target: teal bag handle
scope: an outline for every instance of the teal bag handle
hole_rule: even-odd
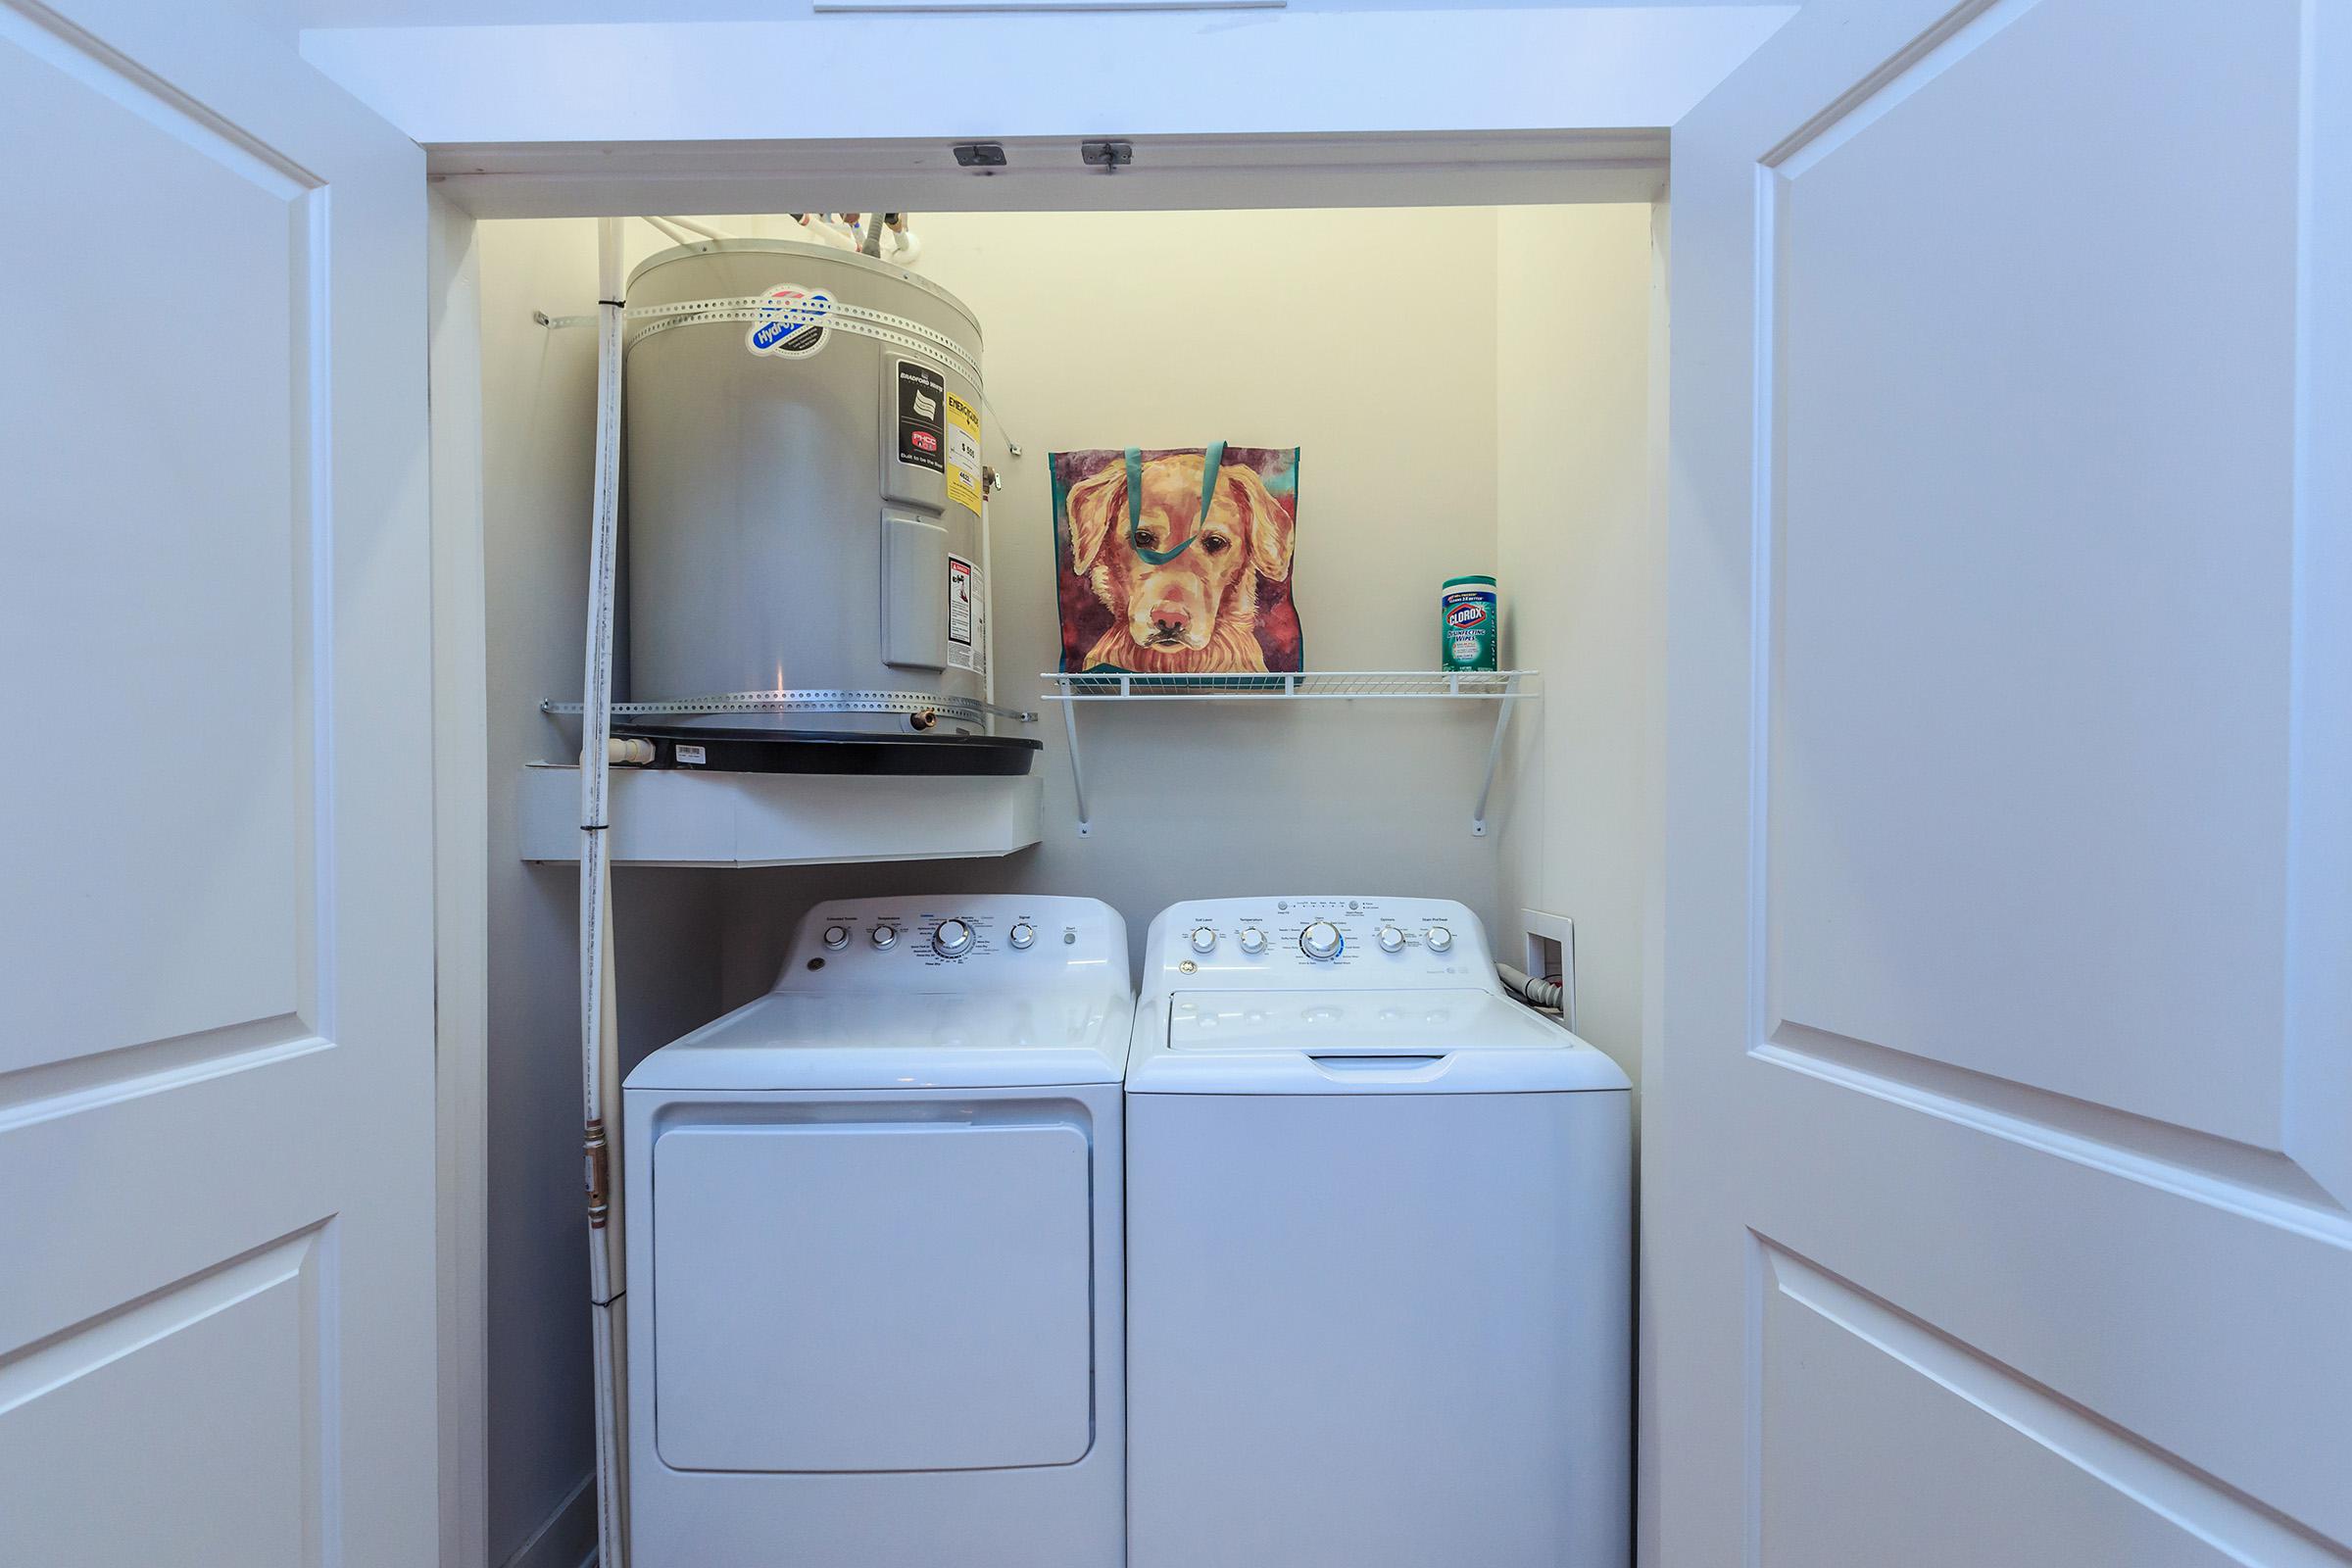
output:
[[[1228,443],[1219,441],[1205,449],[1200,515],[1194,531],[1173,548],[1152,549],[1140,545],[1139,536],[1142,508],[1142,448],[1132,447],[1125,450],[1129,542],[1137,555],[1151,564],[1163,565],[1177,558],[1198,539],[1210,511]]]

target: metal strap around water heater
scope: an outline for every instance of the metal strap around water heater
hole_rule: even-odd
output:
[[[766,712],[846,712],[913,714],[929,712],[948,719],[977,722],[991,714],[1025,723],[1036,722],[1037,712],[1000,707],[973,699],[935,694],[900,692],[806,689],[785,691],[736,693],[647,702],[615,702],[609,706],[615,718]],[[548,700],[539,705],[544,713],[574,716],[582,711],[581,703]]]
[[[919,321],[830,299],[818,328],[843,330],[877,339],[906,351],[921,354],[980,384],[980,368],[967,352],[951,338]],[[786,312],[769,296],[745,296],[632,308],[623,312],[625,318],[649,322],[629,338],[629,348],[660,332],[683,325],[768,320]]]

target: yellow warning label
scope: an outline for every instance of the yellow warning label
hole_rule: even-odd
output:
[[[978,514],[982,508],[981,473],[980,419],[978,410],[951,392],[947,394],[946,467],[947,492],[950,500]]]

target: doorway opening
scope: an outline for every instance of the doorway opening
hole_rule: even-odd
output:
[[[541,705],[579,697],[597,334],[564,322],[596,308],[596,212],[661,217],[625,225],[627,262],[728,241],[806,243],[798,203],[827,195],[859,214],[890,201],[921,247],[910,270],[968,304],[985,334],[988,586],[998,705],[1041,714],[1034,841],[959,859],[852,856],[726,870],[683,857],[620,865],[613,897],[625,1062],[766,990],[798,915],[822,899],[921,890],[1083,892],[1118,906],[1138,939],[1153,912],[1182,896],[1380,881],[1461,901],[1482,913],[1500,952],[1521,951],[1523,909],[1562,910],[1577,920],[1583,1031],[1640,1078],[1648,674],[1654,640],[1657,449],[1663,437],[1663,136],[1586,137],[1197,138],[1178,160],[1139,143],[1133,165],[1013,181],[904,165],[907,150],[792,148],[797,175],[690,176],[686,152],[631,154],[596,183],[534,177],[527,157],[436,171],[435,546],[448,579],[479,584],[436,607],[444,648],[474,641],[488,671],[479,709],[443,735],[482,825],[479,872],[448,893],[472,902],[478,949],[444,956],[444,1082],[464,1101],[442,1120],[446,1230],[454,1296],[444,1343],[479,1357],[487,1404],[448,1411],[451,1463],[469,1471],[491,1562],[536,1539],[552,1563],[593,1532],[592,1436],[577,1168],[575,866],[529,857],[528,771],[576,757],[577,727]],[[1217,704],[1088,714],[1089,830],[1082,838],[1066,742],[1040,672],[1061,668],[1053,454],[1225,440],[1298,449],[1295,594],[1309,670],[1418,670],[1437,666],[1440,585],[1469,572],[1499,579],[1503,666],[1537,671],[1542,687],[1505,733],[1484,838],[1470,832],[1468,807],[1494,727],[1492,709],[1418,703]]]

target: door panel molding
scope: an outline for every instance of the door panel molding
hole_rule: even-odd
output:
[[[2285,1037],[2290,1098],[2286,1137],[2287,1151],[2341,1202],[2352,1203],[2352,902],[2344,894],[2352,885],[2352,622],[2341,611],[2352,599],[2352,18],[2322,0],[2303,0],[2298,132],[2293,546],[2297,566],[2292,614],[2289,735],[2289,845]]]
[[[1799,1024],[1784,1022],[1751,1054],[1755,1059],[2082,1164],[2340,1246],[2352,1247],[2352,1216],[2313,1176],[2280,1152],[2263,1150],[2176,1125]]]
[[[1945,17],[1811,118],[1758,160],[1760,168],[1777,172],[1783,180],[1794,179],[1966,57],[2042,0],[1964,0]]]
[[[0,39],[43,80],[63,79],[277,205],[221,217],[211,247],[177,261],[220,274],[200,296],[234,311],[240,291],[226,286],[266,244],[282,268],[283,346],[268,335],[244,345],[234,371],[241,388],[285,380],[284,424],[272,402],[234,447],[167,449],[213,511],[178,519],[190,529],[225,524],[252,602],[238,601],[220,668],[258,678],[263,643],[286,635],[285,663],[261,690],[198,689],[170,664],[202,665],[207,610],[178,605],[169,629],[191,634],[183,658],[148,664],[144,681],[102,670],[80,695],[121,702],[126,714],[183,714],[151,738],[169,762],[142,770],[110,761],[97,803],[145,827],[97,829],[64,844],[113,893],[127,891],[142,857],[171,857],[191,830],[234,835],[247,852],[186,858],[231,879],[227,891],[158,877],[178,928],[132,922],[117,936],[134,967],[161,953],[178,967],[145,974],[147,1001],[126,985],[66,1013],[37,1011],[0,1080],[0,1128],[170,1086],[300,1052],[305,1034],[335,1037],[333,808],[331,419],[328,407],[329,191],[321,174],[35,0],[0,0]],[[227,811],[232,796],[187,790],[187,779],[235,767],[258,779],[286,778],[285,818],[271,822],[189,820]],[[183,541],[172,556],[138,563],[126,548],[122,574],[137,586],[122,608],[136,617],[172,608],[177,578],[221,566]],[[98,933],[70,918],[31,946],[31,969],[72,962]],[[185,293],[121,298],[122,319],[130,334],[168,331],[162,313],[186,306]],[[206,324],[216,345],[238,343],[246,324],[228,314]],[[207,486],[209,462],[236,471],[234,487]],[[207,603],[223,600],[225,567],[203,585]],[[163,164],[125,174],[167,189]],[[90,575],[97,563],[69,556],[64,573]],[[68,863],[36,858],[44,880]],[[270,929],[281,901],[291,931]],[[226,432],[217,419],[204,428],[217,441]]]
[[[152,125],[240,174],[265,191],[290,202],[327,182],[294,160],[36,0],[0,0],[0,42],[11,43],[138,116]]]
[[[63,1385],[196,1323],[285,1283],[302,1282],[314,1294],[321,1288],[326,1252],[321,1244],[333,1225],[328,1219],[185,1276],[105,1311],[0,1355],[0,1419]],[[312,1334],[323,1326],[314,1315],[306,1327]],[[315,1382],[319,1362],[314,1352],[309,1357]]]
[[[1805,410],[1790,403],[1790,268],[1803,262],[1789,205],[1803,178],[1842,150],[1877,159],[1881,182],[1888,155],[1863,136],[1907,104],[1941,116],[1940,134],[1999,112],[1980,74],[1956,105],[1922,95],[1998,37],[2007,70],[2042,70],[2081,34],[2080,17],[2053,17],[2041,0],[1980,0],[1953,12],[1774,147],[1755,167],[1748,985],[1758,1047],[1788,1018],[1813,1030],[2257,1149],[2283,1149],[2295,1108],[2280,975],[2293,967],[2290,916],[2275,903],[2289,861],[2287,713],[2265,704],[2213,705],[2183,646],[2210,626],[2166,633],[2203,545],[2157,557],[2157,571],[2180,571],[2161,606],[2127,609],[2117,590],[2096,586],[2081,632],[2049,618],[2090,549],[2059,555],[1980,609],[1956,587],[1930,592],[1919,642],[1882,651],[1888,667],[1823,691],[1824,657],[1869,639],[1826,622],[1825,595],[1868,593],[1890,600],[1922,585],[1868,561],[1829,584],[1792,576],[1791,442],[1815,447],[1811,488],[1823,489],[1822,385],[1897,372],[1851,336],[1812,349]],[[1979,818],[1906,824],[1917,880],[1896,877],[1892,854],[1866,841],[1892,824],[1889,805],[1853,836],[1835,823],[1857,801],[1943,787],[1925,764],[1935,726],[1907,715],[1889,740],[1912,757],[1842,783],[1839,763],[1870,755],[1819,745],[1826,727],[1860,749],[1898,681],[1915,671],[1923,706],[1968,691],[1945,719],[1956,762],[1995,778]],[[1989,881],[1966,884],[1983,920],[1957,920],[1931,906],[1951,867],[2007,854],[2018,859],[2017,904],[2058,929],[1999,928],[2008,915]],[[2107,880],[2242,801],[2238,823],[2185,859],[2174,885],[2143,869],[2124,888]],[[2120,796],[2137,784],[2146,820],[2104,813],[2106,772],[2078,787],[2062,782],[2082,736],[2098,736]],[[2283,600],[2288,555],[2280,534],[2254,534],[2224,595],[2258,582]],[[2123,460],[2159,441],[2122,436],[2071,409],[2054,439],[2075,439],[2090,462]],[[2035,695],[2034,655],[2113,711],[2080,723]],[[2042,1028],[2009,1028],[1991,1005],[1971,1020],[1956,995],[2007,985],[2034,1000]],[[2215,685],[2235,681],[2282,652],[2250,628],[2221,637]],[[1850,557],[1869,516],[1853,499],[1817,518],[1809,553]],[[2262,485],[2282,479],[2282,446],[2225,461],[2201,449],[2191,463]],[[2034,498],[1993,478],[1974,500],[2012,514],[1988,551],[2014,547]],[[2086,281],[2063,266],[2020,260],[2020,288],[2048,268],[2047,295],[2069,300]],[[2162,696],[2177,698],[2203,755],[2143,710]],[[1886,528],[1933,531],[1966,515],[1962,502],[1952,515],[1888,514]],[[1965,359],[1967,340],[1936,325],[1912,326],[1926,348]],[[2118,898],[2115,932],[2068,918]],[[2216,1046],[2230,1050],[2233,1072],[2198,1074],[2193,1061]],[[1888,557],[1971,549],[1897,543],[1871,546]],[[1982,932],[1945,956],[1936,933],[1954,925]],[[2172,271],[2141,287],[2148,300],[2168,299],[2182,277]],[[2229,318],[2256,333],[2286,320],[2240,310]],[[1811,303],[1814,336],[1835,337],[1817,296]],[[2030,825],[2020,806],[2031,797],[2055,808]],[[2005,38],[2017,22],[2038,13],[2034,38]],[[1990,627],[1937,640],[1978,612]],[[2327,1189],[2329,1151],[2318,1150],[2313,1176]],[[2077,638],[2111,637],[2112,651],[2087,652]],[[1934,310],[1920,289],[1888,298]],[[2068,1032],[2086,1049],[2062,1050],[2050,1031]],[[1808,444],[1790,423],[1801,416],[1818,433]],[[1911,428],[1902,439],[1933,445],[1933,432]],[[2001,616],[2032,621],[2012,635]]]
[[[161,1559],[311,1564],[331,1561],[324,1544],[339,1538],[340,1476],[336,1237],[331,1218],[253,1249],[0,1356],[0,1446],[12,1481],[28,1489],[12,1507],[13,1543],[45,1562],[62,1550],[77,1561]],[[154,1463],[159,1451],[217,1448],[182,1462],[174,1473],[108,1507],[85,1461],[99,1456],[88,1447],[133,1408],[155,1417],[121,1433],[120,1447]],[[203,1378],[217,1379],[218,1415],[200,1424],[193,1419]],[[242,1453],[243,1444],[259,1442],[265,1453]]]
[[[2351,1558],[2265,1504],[2094,1413],[1939,1328],[1752,1231],[1750,1339],[1757,1348],[1759,1472],[1771,1463],[1773,1326],[1775,1304],[1787,1301],[1824,1320],[1907,1371],[1991,1417],[2051,1456],[2216,1549],[2215,1557],[2272,1568],[2342,1568]],[[1771,1562],[1764,1526],[1765,1497],[1750,1493],[1750,1561]],[[1829,1378],[1831,1369],[1801,1360],[1788,1371]],[[1980,1497],[1980,1502],[2029,1505],[2028,1498]],[[2055,1552],[2069,1544],[2046,1539],[2036,1544]]]
[[[264,1067],[333,1046],[297,1013],[285,1014],[70,1058],[0,1075],[0,1133],[42,1120],[94,1110],[139,1097],[192,1085],[209,1078]]]

